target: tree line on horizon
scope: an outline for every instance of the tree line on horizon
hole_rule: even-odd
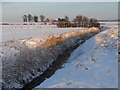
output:
[[[71,21],[70,21],[68,16],[66,16],[63,18],[58,18],[58,21],[57,26],[60,27],[100,27],[100,24],[97,19],[93,18],[91,18],[89,19],[88,17],[79,15],[80,16],[76,16],[71,23]]]
[[[23,20],[23,22],[38,22],[39,21],[39,17],[35,15],[33,16],[30,14],[26,15],[24,15],[22,16]],[[45,18],[45,16],[44,15],[40,15],[40,19],[42,23],[43,22]]]
[[[52,21],[57,23],[55,24],[59,27],[63,27],[61,28],[68,27],[100,27],[100,24],[97,19],[93,18],[91,18],[89,19],[88,17],[80,15],[76,16],[71,22],[68,16],[66,16],[63,18],[59,18],[56,20],[54,20]],[[42,22],[46,21],[45,20],[45,16],[44,15],[40,15],[39,17],[35,15],[36,16],[33,16],[30,14],[26,15],[23,15],[23,22],[38,22],[40,20]]]

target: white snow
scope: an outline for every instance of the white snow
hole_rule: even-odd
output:
[[[76,43],[76,39],[80,39],[80,36],[66,40],[63,41],[62,44],[50,48],[49,49],[45,43],[51,39],[56,40],[60,38],[65,39],[66,39],[77,34],[76,30],[77,31],[82,33],[91,31],[91,29],[83,30],[86,28],[58,28],[54,25],[4,25],[0,27],[0,30],[2,30],[2,34],[0,34],[0,37],[2,37],[2,40],[0,46],[0,61],[3,62],[4,69],[3,72],[5,75],[6,80],[5,82],[8,87],[22,87],[23,83],[21,85],[21,83],[23,79],[26,83],[30,81],[37,76],[41,74],[41,72],[36,71],[36,68],[39,68],[41,71],[41,66],[43,71],[48,67],[51,62],[53,62],[60,53],[67,48],[75,45]],[[62,67],[65,67],[59,70],[49,79],[44,82],[39,86],[37,87],[44,87],[42,88],[51,87],[91,87],[93,86],[98,87],[103,87],[103,85],[101,85],[103,78],[101,77],[107,74],[105,73],[102,74],[100,78],[99,73],[104,72],[110,72],[111,75],[108,73],[109,77],[105,76],[105,78],[110,78],[116,76],[117,67],[116,62],[117,64],[117,60],[115,63],[111,63],[113,59],[116,60],[117,55],[115,56],[114,52],[116,52],[115,48],[112,49],[112,46],[108,47],[110,49],[104,48],[108,45],[107,42],[111,45],[117,39],[116,34],[112,34],[111,33],[110,38],[105,38],[104,42],[102,44],[102,39],[100,38],[108,37],[107,33],[113,30],[117,28],[118,27],[107,27],[109,26],[101,28],[101,31],[104,31],[104,32],[100,34],[88,41],[73,52],[67,63]],[[116,87],[117,77],[116,78],[116,79],[112,78],[112,79],[115,83],[110,86],[112,87]],[[99,66],[102,65],[104,66],[109,63],[112,67],[107,66],[104,68]],[[103,61],[107,59],[106,58],[111,60],[105,62]],[[34,73],[35,75],[36,76],[32,76],[30,72]],[[44,62],[47,66],[42,67]],[[107,84],[109,80],[111,80],[105,79]],[[105,31],[103,30],[109,29],[110,31]],[[97,73],[97,69],[101,71]],[[98,52],[102,54],[99,56]],[[100,85],[99,85],[95,83],[99,83],[100,81]],[[99,49],[94,49],[94,47],[98,48]],[[91,28],[95,30],[97,28]],[[106,56],[108,55],[112,56],[110,57]],[[88,83],[93,83],[93,85],[92,85]],[[91,58],[93,58],[91,63]],[[12,74],[17,73],[14,75]],[[104,86],[107,87],[107,85]],[[16,41],[13,40],[18,40]],[[98,46],[101,45],[100,47]],[[103,57],[100,56],[105,56]],[[29,69],[30,71],[27,70]],[[104,70],[101,69],[106,69]],[[87,78],[86,80],[84,79]]]
[[[116,21],[112,22],[99,22],[100,24],[111,25],[118,25],[118,22]]]
[[[2,35],[1,33],[0,37],[2,37],[2,42],[5,42],[9,40],[18,40],[26,38],[34,37],[45,36],[43,35],[54,34],[60,34],[70,31],[78,30],[82,30],[86,28],[78,28],[80,27],[76,28],[57,28],[56,25],[2,25],[2,27],[0,31],[2,31]]]
[[[109,29],[100,33],[92,38],[88,40],[82,45],[77,48],[71,55],[67,61],[63,66],[64,67],[60,69],[56,71],[56,72],[53,76],[48,79],[47,79],[40,85],[35,88],[118,88],[118,27],[116,30],[116,27],[111,28],[113,29]]]
[[[84,30],[81,30],[79,27],[77,31],[76,28],[66,28],[64,29],[60,28],[62,29],[59,29],[62,34],[47,35],[39,37],[26,38],[22,40],[15,40],[17,41],[11,40],[0,44],[0,48],[2,48],[0,51],[0,59],[2,62],[2,71],[3,69],[2,75],[3,83],[3,87],[10,88],[14,88],[12,87],[18,88],[19,86],[19,88],[23,87],[25,81],[26,84],[35,78],[48,68],[49,65],[55,60],[56,60],[57,56],[61,54],[66,49],[76,45],[77,44],[82,42],[82,38],[81,34],[85,34],[84,38],[88,38],[92,36],[98,32],[98,29],[96,28],[92,28]],[[12,35],[12,32],[16,32],[19,33],[19,31],[22,31],[22,29],[20,30],[14,29],[16,30],[2,30],[5,31],[7,33],[11,33],[4,36],[3,37],[5,37],[12,36],[17,37],[17,36]],[[22,37],[18,36],[19,39],[24,37],[25,36],[27,32],[25,32],[30,30],[26,29],[28,30],[23,29],[23,33],[20,35],[24,35]],[[62,30],[65,32],[65,29],[67,33],[63,33]],[[33,33],[31,33],[31,35],[36,35]],[[60,31],[56,31],[57,34]],[[9,40],[10,37],[6,39],[7,40]],[[69,29],[70,31],[71,32],[67,32]],[[70,30],[75,30],[76,31],[72,31]],[[29,36],[30,35],[26,36],[29,37]],[[31,32],[33,31],[32,29]],[[53,32],[54,34],[54,29]],[[39,34],[41,33],[36,33]],[[44,30],[43,28],[42,30]],[[48,28],[47,30],[49,30]],[[4,31],[3,34],[4,35]]]

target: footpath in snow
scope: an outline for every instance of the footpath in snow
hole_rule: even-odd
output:
[[[40,85],[35,88],[118,88],[118,28],[114,27],[111,27],[113,28],[102,32],[91,38],[84,43],[75,50],[74,51],[71,55],[67,61],[63,66],[64,67],[56,71],[54,75],[48,79],[47,79]]]

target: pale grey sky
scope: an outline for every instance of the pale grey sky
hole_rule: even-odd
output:
[[[3,18],[2,16],[4,22],[18,22],[22,21],[22,15],[27,14],[37,15],[40,16],[42,14],[49,18],[57,19],[59,17],[64,17],[66,15],[70,17],[72,19],[77,15],[81,15],[89,17],[89,18],[93,17],[99,19],[108,19],[112,20],[113,19],[117,19],[118,17],[118,3],[116,2],[3,2],[2,5],[2,14]]]

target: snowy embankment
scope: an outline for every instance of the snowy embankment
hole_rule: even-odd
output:
[[[35,37],[27,39],[21,40],[12,41],[8,41],[4,43],[0,44],[0,48],[2,48],[2,51],[0,51],[0,57],[2,61],[2,76],[3,82],[2,80],[3,86],[3,88],[22,88],[26,83],[30,82],[35,78],[44,72],[49,66],[53,61],[55,61],[58,55],[63,53],[67,48],[73,47],[76,45],[81,43],[94,35],[98,33],[99,29],[95,28],[90,28],[90,29],[75,31],[68,32],[63,34],[49,35],[47,35],[43,37]]]
[[[118,88],[118,28],[114,27],[113,28],[102,32],[91,38],[84,43],[73,52],[67,61],[67,63],[65,63],[62,69],[57,70],[55,74],[51,77],[50,78],[45,80],[42,84],[36,87],[37,88]]]

